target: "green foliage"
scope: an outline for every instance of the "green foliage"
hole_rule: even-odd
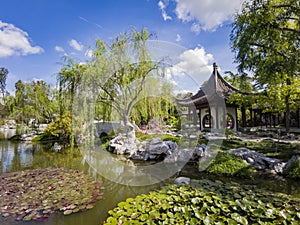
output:
[[[66,111],[62,116],[57,116],[55,120],[48,125],[44,131],[44,134],[50,138],[54,138],[64,143],[68,143],[72,132],[72,116],[70,111]]]
[[[59,107],[60,115],[61,115],[67,110],[72,111],[72,106],[75,93],[79,86],[83,75],[87,68],[88,67],[84,64],[75,62],[74,60],[66,56],[62,59],[64,59],[64,64],[57,76],[57,78],[59,85],[59,91],[58,95]]]
[[[237,156],[231,154],[220,152],[219,152],[215,158],[211,163],[206,170],[208,172],[214,174],[221,174],[233,176],[252,177],[253,173],[254,173],[254,169]]]
[[[235,134],[234,133],[231,129],[226,128],[225,131],[226,139],[227,139]]]
[[[167,117],[167,125],[170,125],[172,129],[179,130],[180,130],[180,124],[181,126],[180,121],[177,117],[173,116],[175,115],[171,115]]]
[[[56,102],[52,98],[52,91],[47,83],[42,80],[23,83],[20,79],[19,81],[15,83],[16,93],[15,91],[15,96],[6,96],[5,101],[6,117],[11,119],[15,119],[19,123],[28,123],[31,118],[36,119],[40,123],[44,123],[48,122],[53,114],[57,111]]]
[[[296,160],[286,169],[285,173],[288,177],[300,179],[300,157],[298,156]]]
[[[178,144],[181,139],[180,137],[169,134],[147,134],[140,132],[136,132],[136,138],[141,141],[150,141],[154,139],[155,138],[159,138],[163,141],[172,141]]]
[[[104,149],[108,149],[110,141],[111,140],[116,136],[115,132],[113,130],[108,133],[108,134],[101,137],[100,138],[102,146]]]
[[[300,8],[297,0],[255,0],[253,1],[245,1],[241,13],[236,15],[233,28],[231,35],[231,41],[232,49],[236,54],[235,58],[240,72],[247,71],[251,71],[254,75],[255,84],[263,91],[258,92],[256,96],[256,102],[257,106],[265,111],[273,111],[286,112],[286,128],[289,130],[290,111],[292,107],[300,107],[298,102],[300,90],[299,76],[300,60],[299,35],[300,31],[299,14]]]
[[[237,184],[230,183],[226,184],[219,181],[200,180],[193,183],[195,187],[185,186],[177,186],[173,185],[164,187],[160,190],[140,195],[134,198],[128,198],[126,201],[118,203],[117,207],[109,211],[109,215],[104,224],[180,224],[202,224],[206,225],[215,224],[297,224],[300,220],[300,210],[298,206],[300,204],[300,200],[284,194],[278,193],[272,193],[254,186],[241,186]]]
[[[133,29],[128,32],[119,34],[116,38],[112,39],[111,43],[106,43],[99,39],[93,52],[94,57],[88,66],[81,80],[84,85],[82,85],[78,102],[88,104],[94,101],[96,110],[94,115],[97,119],[105,121],[109,120],[118,121],[122,120],[126,124],[130,121],[135,121],[137,125],[146,124],[151,118],[164,118],[174,107],[173,101],[171,93],[172,87],[169,83],[162,81],[161,77],[165,75],[159,69],[159,62],[154,62],[151,58],[146,43],[152,36],[145,28],[140,31]],[[86,97],[83,93],[87,93]],[[86,103],[84,98],[87,98]]]
[[[6,86],[6,81],[8,73],[9,73],[7,69],[3,67],[0,67],[0,93],[3,95],[0,97],[4,97],[6,90],[5,92]]]

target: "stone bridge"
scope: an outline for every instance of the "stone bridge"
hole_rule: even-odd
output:
[[[121,125],[121,122],[113,121],[94,121],[95,129],[95,136],[99,138],[103,137],[108,135],[110,131],[118,129]]]

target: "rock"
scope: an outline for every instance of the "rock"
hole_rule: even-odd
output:
[[[55,142],[53,147],[55,152],[59,152],[62,148],[57,142]]]
[[[192,180],[188,177],[177,177],[174,182],[175,182],[176,185],[184,184],[189,185],[191,181]]]
[[[164,156],[172,154],[172,151],[173,153],[176,148],[177,150],[177,145],[175,142],[169,141],[162,141],[158,138],[156,138],[152,140],[147,147],[146,152],[147,152],[151,155],[164,155],[162,154],[166,155]]]
[[[198,161],[200,159],[209,157],[211,154],[209,147],[204,144],[201,144],[201,145],[195,148],[191,159],[190,161]]]
[[[211,151],[210,153],[209,147],[204,144],[201,144],[201,145],[197,147],[193,150],[194,149],[180,149],[179,151],[176,144],[176,151],[173,151],[172,154],[168,155],[165,159],[164,161],[165,163],[184,162],[195,162],[199,160],[204,159],[210,156],[211,156]]]
[[[135,151],[137,148],[136,144],[134,143],[125,142],[125,138],[121,135],[118,135],[110,141],[109,145],[108,150],[109,151],[115,154],[129,154],[131,152]]]
[[[250,157],[249,156],[246,160],[247,163],[250,164],[254,164],[254,160]]]
[[[288,160],[283,169],[283,173],[285,173],[285,172],[291,165],[295,163],[300,156],[297,156],[295,155],[293,156]]]
[[[272,173],[276,173],[280,174],[283,173],[283,168],[285,165],[285,163],[281,162],[279,159],[273,158],[268,157],[261,153],[255,152],[257,151],[250,150],[246,148],[236,148],[238,149],[234,149],[226,151],[228,153],[233,154],[240,157],[241,158],[246,162],[254,167],[259,170],[263,170],[268,171]]]
[[[287,163],[282,162],[278,162],[280,163],[274,164],[273,169],[274,167],[273,171],[274,169],[275,173],[279,174],[283,174],[284,168],[286,164]]]

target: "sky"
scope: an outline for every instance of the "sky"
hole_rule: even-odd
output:
[[[66,55],[79,63],[91,59],[89,49],[93,48],[98,38],[108,43],[120,33],[129,31],[133,27],[138,30],[145,28],[156,36],[152,53],[176,55],[177,59],[174,63],[183,70],[185,75],[191,78],[198,86],[211,74],[204,67],[211,70],[213,62],[217,62],[221,73],[228,71],[236,72],[236,64],[234,64],[234,54],[230,48],[230,37],[233,15],[241,8],[242,0],[99,0],[0,0],[1,9],[0,20],[0,67],[8,68],[7,87],[8,91],[14,91],[14,85],[18,80],[27,81],[41,79],[53,86],[56,85],[56,76],[62,67],[62,57]],[[176,82],[180,84],[182,89],[186,90],[188,82],[180,81],[180,76]]]

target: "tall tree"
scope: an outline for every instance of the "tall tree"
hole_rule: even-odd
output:
[[[0,92],[2,96],[1,95],[2,99],[2,102],[0,104],[0,110],[2,111],[4,108],[5,110],[5,102],[6,88],[6,82],[8,71],[6,68],[2,67],[0,67]],[[3,117],[3,113],[1,112],[1,117],[2,115]],[[2,107],[1,105],[2,103]],[[5,111],[4,109],[4,113]]]
[[[98,100],[105,105],[104,109],[110,108],[121,117],[125,125],[130,123],[129,120],[130,113],[132,108],[139,98],[147,81],[151,74],[158,69],[158,63],[152,61],[146,47],[146,42],[149,38],[148,32],[144,29],[140,32],[133,30],[128,33],[121,34],[115,38],[111,44],[109,45],[100,40],[97,41],[96,48],[94,52],[94,59],[89,66],[86,76],[87,79],[92,79],[94,91],[99,94]]]
[[[245,1],[241,13],[236,15],[231,34],[231,40],[232,50],[236,53],[235,60],[238,64],[238,68],[240,72],[248,70],[254,72],[254,78],[258,83],[260,88],[264,90],[263,95],[268,96],[273,96],[273,98],[264,98],[264,105],[270,105],[276,99],[284,102],[284,110],[281,104],[276,104],[278,111],[285,111],[286,119],[286,129],[288,133],[290,129],[290,116],[291,106],[295,106],[297,97],[299,100],[300,46],[300,2],[296,0],[255,0],[251,1]]]
[[[0,91],[2,95],[3,99],[4,98],[6,90],[6,78],[7,80],[8,70],[6,68],[2,67],[0,67]]]
[[[72,111],[72,107],[74,96],[75,93],[80,82],[82,76],[87,67],[85,64],[75,62],[73,59],[64,56],[63,61],[64,59],[64,64],[61,70],[58,74],[57,78],[59,85],[59,97],[60,113],[61,117],[65,110],[67,110]]]

